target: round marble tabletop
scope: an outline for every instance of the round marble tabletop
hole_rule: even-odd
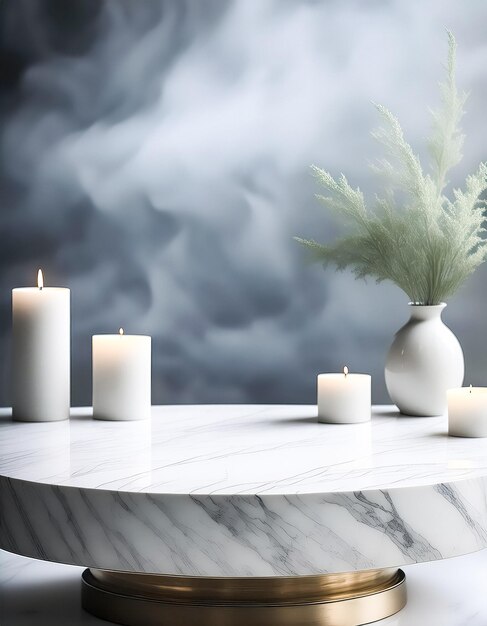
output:
[[[73,409],[71,421],[55,423],[13,423],[7,410],[0,413],[0,548],[26,556],[108,570],[194,576],[295,576],[391,567],[445,558],[487,547],[487,440],[448,438],[446,418],[410,418],[398,415],[391,406],[374,407],[372,422],[354,425],[319,425],[315,406],[154,406],[151,422],[104,422],[92,420],[89,409]]]

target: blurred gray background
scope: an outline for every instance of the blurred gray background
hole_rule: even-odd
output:
[[[483,0],[336,1],[325,0],[4,0],[1,4],[1,191],[0,232],[1,404],[9,404],[10,288],[35,283],[38,266],[44,269],[46,284],[69,286],[72,291],[73,404],[88,404],[91,396],[90,335],[124,329],[153,335],[153,402],[158,403],[221,402],[315,402],[315,374],[343,368],[372,373],[374,401],[386,401],[382,364],[394,333],[407,319],[407,297],[393,286],[356,282],[351,275],[311,266],[292,235],[331,239],[341,230],[313,197],[318,190],[308,168],[313,162],[337,174],[344,170],[350,181],[372,196],[375,184],[366,163],[380,154],[369,135],[377,121],[371,101],[381,102],[397,113],[414,148],[422,155],[429,124],[428,106],[438,105],[437,85],[446,56],[446,26],[457,36],[459,84],[472,93],[467,105],[465,157],[451,179],[455,185],[487,155],[487,3]],[[487,385],[487,270],[484,266],[450,303],[444,317],[464,345],[468,383]]]

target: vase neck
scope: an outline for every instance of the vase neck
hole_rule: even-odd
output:
[[[409,304],[411,320],[422,321],[437,319],[440,319],[442,312],[446,306],[445,302],[437,305],[417,305]]]

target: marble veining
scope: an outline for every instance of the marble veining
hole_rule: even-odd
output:
[[[487,545],[487,440],[447,438],[446,418],[408,418],[397,415],[391,407],[375,407],[372,423],[344,426],[317,424],[315,406],[240,406],[214,406],[154,407],[151,422],[93,422],[87,409],[75,409],[69,423],[19,424],[11,422],[7,410],[0,416],[0,549],[40,559],[115,570],[186,575],[227,576],[274,576],[301,575],[393,566],[436,560],[480,550]]]

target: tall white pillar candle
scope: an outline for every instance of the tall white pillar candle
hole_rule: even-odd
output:
[[[448,414],[448,430],[450,436],[461,437],[487,437],[487,388],[470,386],[469,388],[459,388],[447,390]]]
[[[340,424],[365,422],[371,419],[371,376],[366,374],[348,374],[348,368],[344,367],[344,373],[335,373],[319,374],[317,381],[318,405],[318,421],[325,423],[333,423]]]
[[[151,337],[140,335],[125,335],[121,328],[118,335],[94,335],[92,339],[93,381],[93,415],[95,419],[110,420],[139,420],[149,418],[151,410]]]
[[[42,273],[39,269],[38,280],[38,287],[12,289],[12,311],[13,325],[12,348],[12,397],[13,419],[20,421],[57,421],[69,418],[70,400],[70,290],[65,288],[44,287]]]

